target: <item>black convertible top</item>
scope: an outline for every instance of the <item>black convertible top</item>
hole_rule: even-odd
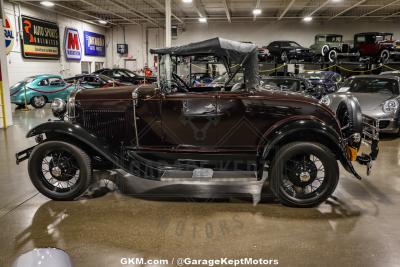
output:
[[[187,56],[206,55],[213,55],[223,60],[227,65],[234,64],[243,64],[245,70],[246,84],[249,87],[254,88],[257,83],[257,71],[258,67],[257,50],[257,46],[253,44],[229,40],[217,37],[211,39],[180,46],[166,48],[150,49],[150,53],[154,54],[163,55]]]

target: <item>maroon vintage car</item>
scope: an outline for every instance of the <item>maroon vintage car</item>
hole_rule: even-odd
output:
[[[369,57],[381,63],[387,63],[390,58],[400,54],[400,50],[396,49],[395,45],[395,41],[393,39],[393,33],[373,32],[367,32],[363,33],[359,33],[354,36],[354,49],[359,51],[361,57]]]
[[[126,182],[128,191],[142,194],[205,197],[224,197],[239,194],[252,194],[255,202],[259,200],[264,188],[269,186],[277,199],[287,205],[299,207],[311,207],[325,201],[335,190],[339,177],[338,161],[350,172],[360,179],[353,167],[352,160],[367,165],[369,170],[371,161],[378,155],[378,134],[374,122],[361,114],[358,103],[354,98],[344,99],[337,111],[338,117],[325,105],[310,97],[297,93],[276,91],[259,85],[258,78],[256,45],[215,38],[184,46],[152,50],[160,59],[158,86],[146,85],[101,89],[83,90],[71,95],[67,104],[58,100],[53,106],[53,113],[61,119],[44,123],[28,131],[27,137],[36,137],[37,145],[16,154],[17,162],[29,158],[28,168],[31,181],[41,193],[55,200],[72,200],[83,194],[93,179],[93,170],[112,170]],[[222,64],[229,76],[225,85],[208,87],[191,87],[190,74],[192,60],[200,57],[208,58],[214,64]],[[371,144],[371,153],[356,156],[362,140]],[[230,82],[239,72],[245,78],[232,86]]]

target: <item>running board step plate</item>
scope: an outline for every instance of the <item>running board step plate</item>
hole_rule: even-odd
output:
[[[255,172],[245,171],[214,171],[211,169],[203,168],[199,168],[192,171],[165,171],[161,178],[161,181],[210,181],[233,182],[257,181],[256,174]]]

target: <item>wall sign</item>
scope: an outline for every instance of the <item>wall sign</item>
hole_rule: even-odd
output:
[[[14,44],[15,34],[10,21],[8,18],[9,17],[4,17],[4,23],[3,21],[4,28],[5,46],[5,53],[6,55],[10,53],[12,51]]]
[[[52,22],[42,20],[22,15],[21,17],[22,25],[22,40],[21,44],[22,48],[22,54],[24,58],[51,59],[60,59],[60,48],[59,29],[57,24]]]
[[[71,28],[66,27],[65,30],[64,38],[64,42],[65,56],[67,60],[81,60],[81,45],[79,35],[79,33],[77,29]]]
[[[84,31],[84,45],[85,55],[92,56],[99,56],[104,57],[105,55],[105,36],[101,34],[91,32],[87,31]]]

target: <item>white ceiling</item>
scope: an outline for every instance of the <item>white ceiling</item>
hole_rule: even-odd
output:
[[[197,23],[200,16],[207,17],[209,22],[238,22],[282,20],[299,20],[306,16],[310,15],[316,20],[334,21],[341,20],[397,21],[400,17],[400,0],[299,0],[192,0],[192,3],[185,3],[180,0],[172,0],[173,24]],[[40,5],[40,0],[12,0],[12,2],[19,2],[25,5],[36,6],[61,14],[72,15],[78,19],[98,23],[99,19],[107,20],[110,25],[145,24],[162,27],[165,19],[165,0],[53,0],[55,7],[45,8]],[[252,10],[257,7],[262,10],[262,14],[256,17],[252,16]]]

